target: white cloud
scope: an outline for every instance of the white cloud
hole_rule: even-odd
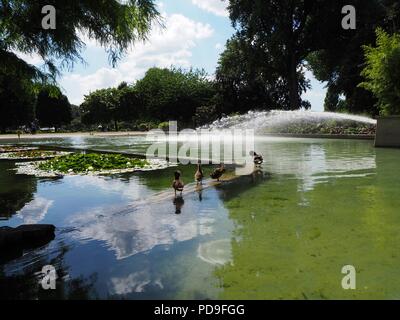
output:
[[[54,201],[42,197],[38,197],[33,200],[27,204],[26,204],[24,208],[20,210],[17,214],[17,217],[22,218],[25,224],[35,224],[43,220],[45,217],[50,207],[53,205]]]
[[[227,2],[226,0],[192,0],[192,3],[202,9],[212,13],[218,16],[228,17]]]
[[[14,52],[19,58],[23,60],[29,64],[36,66],[39,66],[43,64],[43,59],[37,54],[29,54],[18,52]]]
[[[76,73],[67,75],[62,79],[61,84],[66,91],[71,103],[80,104],[83,100],[83,96],[91,91],[112,86],[116,86],[122,81],[132,82],[142,77],[149,67],[168,67],[172,65],[184,67],[189,67],[193,49],[199,40],[205,39],[211,37],[214,31],[210,25],[194,21],[180,14],[167,15],[163,14],[165,29],[155,26],[148,40],[144,43],[138,43],[131,49],[123,60],[118,64],[117,68],[104,67],[89,75],[78,74]],[[95,46],[94,42],[89,42],[88,46]]]
[[[150,277],[148,272],[144,271],[140,272],[133,273],[126,277],[116,278],[110,278],[113,286],[114,293],[119,295],[123,295],[128,294],[132,292],[140,293],[145,291],[146,286],[151,283]]]
[[[219,51],[223,51],[221,50],[225,47],[220,43],[217,43],[215,46],[215,49]]]
[[[212,234],[214,230],[215,219],[210,212],[203,211],[198,207],[198,203],[186,201],[184,207],[185,215],[168,214],[176,210],[172,202],[166,202],[156,203],[157,197],[152,197],[145,200],[153,206],[142,204],[136,207],[120,208],[101,207],[97,208],[92,208],[85,212],[80,212],[70,218],[69,223],[74,226],[79,226],[74,237],[86,241],[83,239],[93,239],[104,241],[109,248],[114,251],[117,259],[120,260],[141,253],[147,252],[158,246],[170,246],[177,242],[183,242],[191,240],[195,238]]]

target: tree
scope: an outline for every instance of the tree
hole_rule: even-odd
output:
[[[126,1],[110,0],[106,1],[76,0],[61,1],[57,0],[9,0],[0,2],[0,60],[3,66],[7,66],[8,72],[12,73],[16,70],[23,70],[27,78],[38,80],[53,80],[58,71],[57,65],[62,67],[72,67],[76,61],[82,61],[81,52],[85,45],[83,39],[85,34],[90,38],[98,41],[109,53],[110,62],[114,65],[132,43],[138,40],[145,40],[151,28],[151,23],[159,17],[153,0],[132,0]],[[42,28],[42,17],[41,10],[46,5],[52,5],[57,9],[56,29],[46,30]],[[15,50],[28,54],[37,54],[44,59],[44,68],[41,69],[28,64],[14,54]]]
[[[249,64],[254,65],[254,71],[250,75],[254,77],[245,80],[250,84],[254,82],[269,89],[275,81],[275,93],[268,96],[273,100],[273,104],[283,109],[294,110],[304,107],[309,108],[309,103],[301,99],[302,94],[309,87],[304,75],[304,63],[307,56],[317,48],[321,38],[320,34],[326,27],[323,20],[330,17],[324,12],[332,7],[331,1],[321,0],[284,0],[280,1],[262,0],[247,1],[243,0],[230,0],[229,11],[232,22],[237,31],[235,37],[239,42],[245,46],[246,50],[242,51],[247,62],[243,69]],[[221,60],[220,70],[224,69],[224,59]],[[248,76],[245,70],[243,76]],[[228,50],[232,50],[228,43]]]
[[[151,68],[146,73],[145,77],[135,83],[135,89],[141,101],[146,109],[141,114],[142,118],[148,118],[161,122],[171,120],[175,120],[183,122],[186,124],[192,123],[197,108],[208,105],[215,94],[215,90],[213,82],[207,79],[207,74],[201,70],[191,70],[185,71],[181,69],[169,69]]]
[[[113,116],[115,115],[115,111],[118,106],[118,95],[116,89],[108,88],[110,89],[105,89],[97,90],[85,96],[84,101],[81,106],[82,112],[82,122],[89,125],[94,124],[98,124],[105,125],[109,123],[117,120]]]
[[[75,63],[83,61],[81,53],[85,46],[85,36],[98,42],[108,51],[110,63],[114,66],[132,44],[140,40],[145,40],[154,21],[159,22],[159,14],[153,0],[131,0],[127,1],[111,0],[104,1],[82,0],[5,0],[0,2],[0,58],[1,104],[0,108],[2,115],[0,122],[1,130],[23,124],[32,119],[34,98],[29,95],[37,88],[37,84],[55,84],[57,76],[62,68],[72,69]],[[56,29],[46,30],[42,28],[42,17],[41,10],[46,5],[52,5],[57,9]],[[37,67],[29,64],[17,56],[16,51],[27,54],[37,54],[44,60],[43,66]]]
[[[400,116],[400,34],[396,34],[390,35],[380,28],[376,29],[377,42],[377,46],[364,46],[366,65],[361,75],[365,77],[365,81],[359,85],[364,89],[371,91],[378,100],[377,104],[381,114],[386,115],[395,114]]]
[[[86,96],[84,101],[81,106],[82,112],[82,122],[86,124],[100,124],[105,125],[111,122],[114,124],[115,131],[119,130],[118,121],[127,121],[132,120],[138,115],[139,103],[139,99],[133,87],[128,86],[126,83],[116,88],[111,88],[98,90]]]
[[[268,110],[277,109],[290,109],[289,96],[286,83],[281,77],[279,71],[275,68],[273,63],[265,61],[266,54],[261,50],[256,50],[244,40],[238,37],[234,37],[227,42],[226,49],[221,55],[216,72],[216,83],[218,91],[216,101],[220,113],[229,114],[235,112],[243,113],[252,109]],[[303,75],[299,74],[299,78],[301,78],[301,87],[307,88],[308,84],[304,79]]]
[[[130,121],[138,118],[140,111],[143,107],[143,105],[138,93],[134,87],[129,85],[125,83],[121,83],[118,88],[118,106],[116,111],[115,118],[118,121]]]
[[[29,124],[34,119],[34,108],[35,96],[33,89],[29,80],[19,78],[19,77],[5,73],[4,69],[0,67],[0,132],[5,133],[7,129],[12,128],[14,129],[20,126]]]
[[[36,103],[36,117],[39,121],[41,127],[54,127],[56,131],[60,127],[63,125],[66,125],[70,123],[72,119],[72,115],[71,106],[66,96],[62,94],[59,88],[52,86],[43,86],[39,92]]]
[[[344,30],[339,22],[342,18],[340,7],[346,3],[339,1],[331,1],[338,6],[323,6],[331,16],[323,20],[328,32],[319,30],[322,38],[319,42],[319,48],[307,57],[308,66],[318,80],[326,82],[328,90],[325,102],[325,110],[334,111],[349,111],[355,113],[367,113],[371,115],[377,115],[379,111],[376,105],[377,100],[370,92],[358,85],[364,80],[360,74],[364,66],[364,58],[363,45],[372,45],[375,41],[375,29],[377,25],[393,32],[398,28],[400,16],[400,6],[397,0],[372,0],[368,1],[358,0],[353,0],[351,4],[357,9],[357,30]]]

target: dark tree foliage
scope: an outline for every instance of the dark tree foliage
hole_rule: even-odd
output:
[[[375,41],[375,29],[380,26],[391,33],[398,31],[400,19],[400,3],[396,0],[353,0],[351,1],[335,1],[336,5],[330,8],[331,19],[325,20],[325,24],[331,26],[326,30],[330,31],[320,39],[320,48],[307,57],[308,65],[318,80],[327,82],[328,91],[325,101],[325,111],[348,111],[354,113],[367,113],[371,115],[377,115],[379,111],[376,105],[377,101],[372,94],[359,86],[363,79],[360,74],[365,64],[363,45],[373,45]],[[346,4],[352,5],[356,8],[357,16],[357,23],[356,30],[344,30],[337,21],[341,21],[343,16],[340,8]]]
[[[291,110],[310,107],[306,101],[302,101],[301,96],[309,87],[304,75],[304,67],[311,69],[317,78],[328,83],[328,92],[325,103],[326,110],[377,113],[376,102],[372,94],[357,85],[363,80],[360,75],[364,62],[362,46],[374,44],[374,34],[376,27],[381,26],[392,32],[399,29],[400,5],[397,0],[333,0],[252,0],[230,0],[229,10],[231,19],[237,33],[228,41],[226,51],[222,54],[217,70],[216,76],[220,94],[220,104],[225,112],[237,111],[241,112],[251,109],[270,109],[274,108]],[[341,23],[343,18],[342,9],[346,4],[355,6],[357,13],[357,30],[344,30]]]
[[[228,43],[227,50],[221,58],[217,74],[217,79],[220,84],[226,82],[225,73],[228,65],[233,65],[238,57],[240,64],[236,64],[233,81],[223,84],[235,88],[231,92],[239,94],[239,103],[243,105],[238,109],[267,108],[275,108],[293,110],[310,107],[309,103],[301,99],[302,93],[306,91],[309,85],[304,76],[304,63],[307,56],[316,50],[320,39],[320,34],[326,27],[323,22],[326,17],[325,11],[326,7],[332,6],[331,1],[317,0],[286,0],[276,1],[256,0],[252,1],[242,0],[230,0],[229,11],[232,22],[237,31],[233,39]],[[246,100],[253,96],[253,92],[260,92],[251,103],[255,103],[257,105],[246,105]]]
[[[56,87],[44,86],[39,92],[36,103],[36,117],[38,120],[41,127],[54,127],[56,130],[62,126],[70,123],[72,119],[72,113],[71,106],[66,96],[62,94],[60,90]]]
[[[138,81],[134,87],[143,104],[144,108],[140,116],[143,118],[147,117],[153,120],[163,121],[174,120],[180,121],[187,124],[192,124],[197,108],[208,105],[215,94],[215,90],[213,82],[207,79],[206,73],[201,70],[192,70],[186,71],[179,69],[170,69],[151,68],[147,72],[144,78]]]
[[[271,110],[272,109],[291,109],[289,93],[286,81],[280,76],[280,71],[275,66],[271,57],[261,50],[257,50],[247,42],[239,37],[234,37],[227,42],[226,50],[221,55],[216,72],[216,84],[218,91],[217,98],[217,102],[220,112],[227,114],[234,112],[238,112],[243,113],[251,109]],[[298,96],[308,88],[308,83],[304,77],[304,73],[300,71],[297,75],[299,82],[298,87],[299,91]],[[300,103],[303,107],[308,108],[308,104],[305,100]],[[265,60],[267,56],[271,59],[269,62]]]
[[[6,74],[2,68],[0,68],[0,129],[3,134],[8,129],[14,129],[19,126],[27,125],[34,119],[34,107],[35,97],[30,81],[13,75]]]
[[[81,106],[82,120],[85,124],[106,126],[113,121],[116,130],[118,130],[118,122],[140,121],[158,123],[170,120],[175,120],[190,127],[196,120],[197,111],[201,114],[206,106],[210,106],[216,93],[214,83],[208,79],[204,71],[196,70],[167,69],[151,68],[147,72],[143,79],[139,80],[133,86],[123,82],[116,88],[98,90],[86,96]],[[209,109],[215,113],[214,107]]]
[[[137,116],[141,107],[141,103],[138,96],[133,87],[129,86],[125,83],[123,83],[117,88],[113,88],[98,90],[86,96],[84,101],[81,106],[82,116],[82,121],[84,124],[91,125],[100,124],[105,126],[112,121],[117,132],[119,128],[118,122],[123,121],[129,121],[135,119]]]

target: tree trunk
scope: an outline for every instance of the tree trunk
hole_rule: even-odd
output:
[[[290,68],[289,73],[290,71],[289,80],[289,89],[290,109],[292,110],[296,110],[300,109],[300,103],[298,86],[297,67],[297,63],[294,55],[293,53],[291,59],[290,64]]]
[[[118,132],[119,128],[118,126],[118,122],[116,119],[114,122],[115,127],[115,131]]]

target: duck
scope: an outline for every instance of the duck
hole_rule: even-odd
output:
[[[172,186],[175,192],[175,197],[176,197],[178,191],[182,195],[183,190],[184,188],[184,184],[182,180],[181,179],[181,172],[179,171],[175,171],[174,176],[174,180]]]
[[[197,182],[197,186],[199,184],[202,184],[202,179],[203,181],[204,176],[200,162],[198,162],[197,166],[197,170],[194,177],[196,182]]]
[[[218,182],[221,177],[226,171],[224,166],[225,165],[221,163],[220,166],[213,171],[210,176],[211,176],[212,179],[217,179]]]
[[[261,154],[257,154],[256,152],[252,151],[250,152],[250,156],[254,157],[253,158],[253,161],[255,165],[261,165],[264,161],[264,160]]]

